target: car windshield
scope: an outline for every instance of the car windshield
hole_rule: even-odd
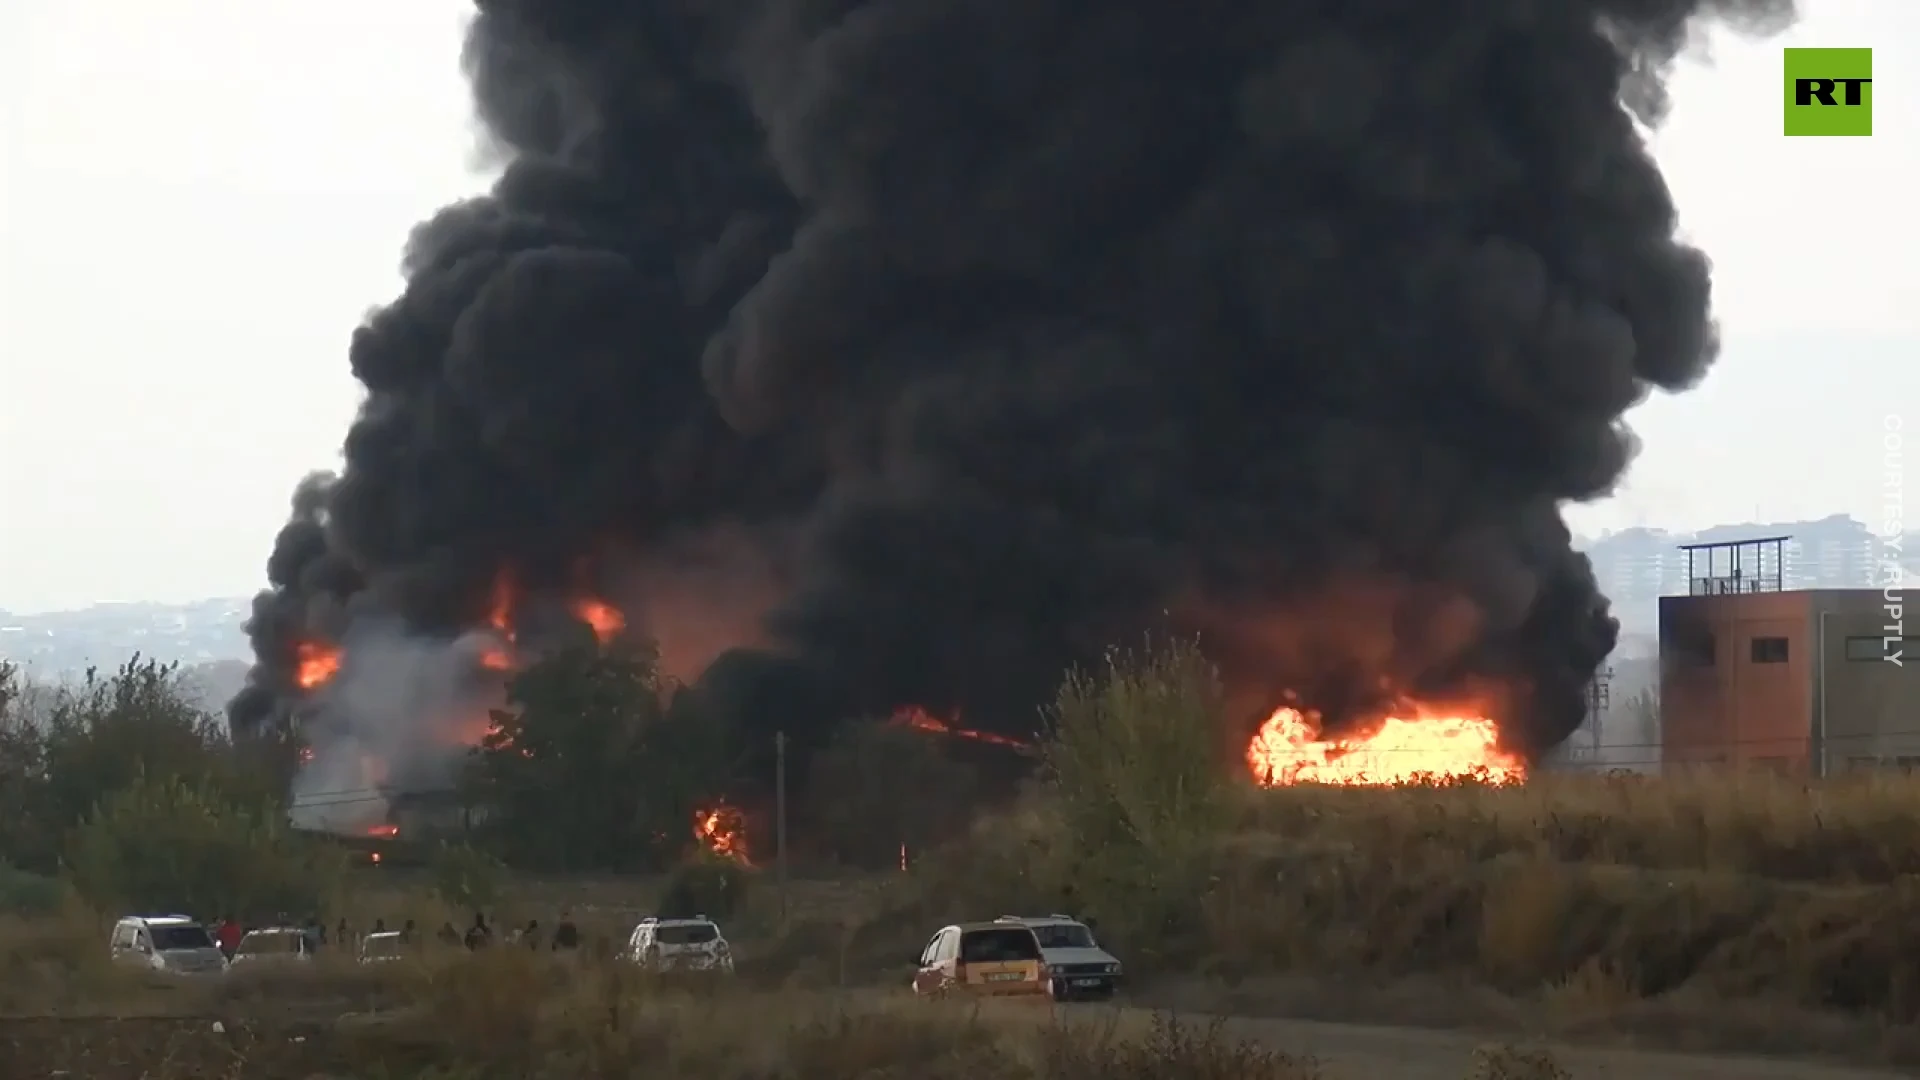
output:
[[[278,933],[256,933],[247,935],[241,942],[237,950],[238,954],[253,955],[298,954],[300,944],[300,935],[293,932],[280,932]]]
[[[963,934],[960,946],[960,960],[964,963],[989,963],[1012,962],[1040,959],[1038,943],[1033,932],[1024,928],[997,928],[969,931]]]
[[[196,925],[171,925],[167,926],[152,926],[148,927],[155,950],[160,952],[214,948],[213,943],[204,928]]]
[[[690,924],[662,925],[656,928],[656,939],[659,944],[672,946],[706,944],[717,940],[719,936],[717,927],[710,923],[688,923]]]
[[[1096,944],[1088,928],[1079,924],[1070,923],[1066,924],[1041,925],[1033,927],[1033,931],[1043,949],[1067,949],[1071,948],[1086,949],[1096,948]]]

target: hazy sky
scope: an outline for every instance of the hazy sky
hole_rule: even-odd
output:
[[[6,158],[0,186],[0,607],[28,611],[112,600],[174,600],[248,593],[262,583],[265,557],[295,481],[312,468],[332,466],[358,396],[345,359],[347,336],[364,311],[398,291],[397,257],[407,229],[438,205],[485,184],[467,170],[472,141],[457,56],[464,0],[339,0],[327,5],[228,0],[0,0],[0,94]],[[1883,422],[1903,411],[1920,458],[1920,148],[1920,1],[1807,0],[1807,16],[1788,37],[1757,45],[1717,36],[1710,67],[1690,63],[1674,80],[1675,112],[1655,141],[1690,233],[1717,261],[1717,305],[1728,343],[1720,366],[1698,392],[1649,402],[1631,416],[1646,448],[1618,497],[1572,514],[1586,531],[1642,523],[1674,528],[1845,512],[1879,522]],[[1786,139],[1779,134],[1781,45],[1874,46],[1876,135],[1869,139]]]

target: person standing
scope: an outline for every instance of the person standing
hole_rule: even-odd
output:
[[[579,931],[569,911],[563,909],[553,934],[551,944],[552,951],[558,951],[576,952],[580,945]]]
[[[245,936],[241,924],[230,914],[223,916],[215,929],[215,942],[227,959],[231,960],[236,953],[239,942]]]
[[[473,925],[467,930],[463,940],[466,948],[471,951],[477,951],[491,944],[492,932],[485,920],[483,912],[475,911]]]

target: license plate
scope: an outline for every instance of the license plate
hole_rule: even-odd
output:
[[[1100,978],[1083,977],[1073,979],[1071,984],[1077,987],[1096,987],[1102,985],[1104,980]]]
[[[986,981],[993,982],[1004,982],[1021,981],[1025,977],[1023,973],[1015,972],[1005,972],[1001,973],[994,973],[986,975]]]

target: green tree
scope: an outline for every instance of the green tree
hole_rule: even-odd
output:
[[[15,666],[0,661],[0,859],[42,873],[51,872],[58,864],[60,836],[49,811],[50,787],[46,764],[46,733],[27,706],[29,691]]]
[[[249,808],[209,782],[136,772],[130,782],[101,802],[71,836],[66,860],[73,884],[84,898],[105,910],[175,910],[209,918],[222,911],[257,915],[319,910],[344,871],[344,853],[291,830],[272,803]]]
[[[902,843],[915,854],[962,833],[968,823],[979,786],[975,771],[947,756],[938,737],[883,724],[867,723],[848,727],[814,758],[807,771],[806,797],[798,809],[807,826],[809,845],[848,865],[880,870],[896,864]]]
[[[281,778],[235,746],[220,719],[198,707],[180,688],[177,667],[135,656],[110,677],[89,668],[80,685],[55,692],[45,718],[45,768],[48,776],[50,811],[63,828],[79,821],[105,796],[128,787],[138,775],[188,778],[213,784],[232,798],[251,803],[278,796],[285,789]]]
[[[48,688],[27,686],[9,666],[0,671],[0,854],[26,870],[49,874],[56,869],[65,835],[87,817],[100,801],[128,787],[140,773],[158,777],[180,777],[218,789],[226,799],[254,806],[284,796],[298,747],[273,740],[233,741],[218,718],[200,708],[180,681],[176,667],[136,657],[108,676],[91,668],[77,685]]]
[[[655,652],[643,644],[622,642],[603,649],[586,642],[554,653],[517,675],[508,688],[508,708],[494,713],[495,727],[477,751],[468,773],[467,798],[485,809],[484,836],[511,864],[557,870],[616,870],[658,867],[683,851],[690,842],[694,810],[711,780],[714,757],[712,737],[699,730],[697,707],[689,696],[674,696],[658,674]]]
[[[1142,945],[1165,937],[1179,912],[1191,910],[1215,842],[1224,832],[1231,810],[1228,765],[1222,754],[1223,694],[1216,673],[1194,642],[1150,642],[1144,652],[1113,652],[1098,670],[1071,673],[1048,712],[1041,750],[1046,775],[1080,864],[1068,876],[1107,925]]]

